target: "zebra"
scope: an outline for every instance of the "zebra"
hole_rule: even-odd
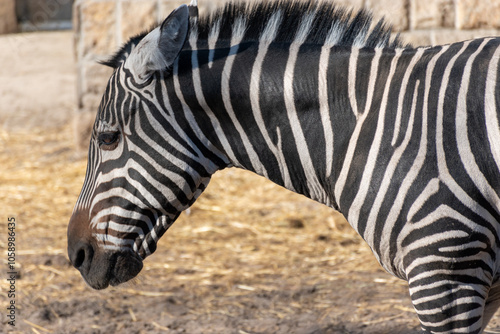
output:
[[[410,296],[423,331],[430,333],[481,333],[500,304],[499,262],[500,176],[499,76],[500,38],[485,38],[432,47],[412,47],[391,36],[391,27],[383,20],[374,25],[372,16],[364,11],[349,11],[326,1],[289,1],[229,3],[210,15],[199,15],[196,0],[173,11],[160,26],[130,39],[106,64],[114,69],[103,96],[91,136],[86,177],[68,226],[68,254],[71,262],[91,288],[101,289],[128,281],[141,271],[143,260],[154,252],[158,241],[179,215],[203,193],[215,171],[231,167],[250,170],[292,191],[297,192],[343,213],[354,229],[362,236],[386,271],[408,282]]]

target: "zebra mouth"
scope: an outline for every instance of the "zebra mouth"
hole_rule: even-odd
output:
[[[109,285],[116,286],[129,280],[137,276],[142,269],[143,265],[142,260],[134,251],[123,251],[122,252],[110,253],[105,253],[100,256],[96,254],[88,271],[84,271],[80,270],[82,276],[88,285],[94,289],[99,290],[107,288]]]
[[[120,284],[128,281],[133,278],[137,276],[142,269],[143,265],[141,257],[134,252],[128,251],[129,252],[116,253],[112,256],[113,260],[110,264],[110,268],[109,283],[112,286],[116,286]]]

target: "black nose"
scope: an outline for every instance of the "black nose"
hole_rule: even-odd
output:
[[[73,247],[68,247],[69,257],[72,264],[77,269],[82,273],[86,273],[90,268],[94,254],[94,250],[91,244],[84,241],[80,241]]]

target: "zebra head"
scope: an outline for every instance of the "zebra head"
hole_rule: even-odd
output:
[[[155,251],[158,240],[183,210],[189,207],[206,187],[211,175],[220,167],[204,154],[209,148],[209,144],[192,140],[187,131],[192,131],[184,121],[178,119],[174,113],[182,112],[182,106],[169,104],[164,82],[171,75],[171,70],[185,43],[188,34],[190,17],[197,11],[184,5],[177,9],[157,28],[132,40],[107,64],[115,68],[102,99],[91,135],[88,164],[84,184],[69,223],[68,232],[68,252],[70,260],[91,287],[101,289],[124,282],[136,276],[142,268],[142,260]]]

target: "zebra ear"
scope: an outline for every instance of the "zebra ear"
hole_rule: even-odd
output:
[[[186,5],[182,5],[171,13],[165,20],[160,27],[156,28],[143,38],[139,44],[134,48],[125,63],[125,68],[129,69],[137,82],[141,83],[146,81],[151,77],[154,72],[164,70],[172,66],[175,60],[182,49],[186,40],[189,27],[189,10]]]

